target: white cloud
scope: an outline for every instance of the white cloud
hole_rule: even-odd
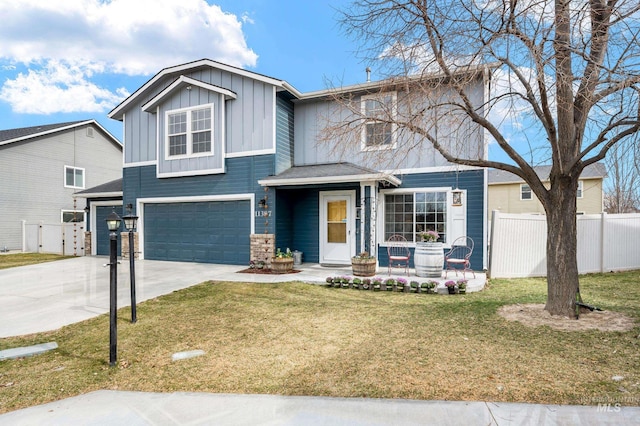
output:
[[[0,91],[0,98],[11,104],[14,111],[18,113],[44,114],[78,112],[102,112],[111,108],[129,94],[125,88],[118,88],[114,92],[98,86],[86,78],[93,73],[82,67],[69,65],[55,61],[49,61],[44,68],[37,71],[29,70],[26,74],[20,73],[15,79],[7,81]]]
[[[131,76],[152,74],[165,67],[202,58],[209,58],[240,67],[251,67],[256,65],[257,55],[247,46],[242,29],[242,22],[252,22],[222,11],[219,6],[209,4],[204,0],[24,0],[17,2],[10,0],[0,0],[0,16],[4,17],[0,32],[0,60],[5,71],[16,65],[25,65],[28,72],[9,76],[0,90],[0,98],[10,103],[16,112],[43,113],[82,111],[106,111],[122,100],[122,90],[100,86],[91,80],[99,76],[118,74]]]

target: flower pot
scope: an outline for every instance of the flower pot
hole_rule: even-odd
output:
[[[287,273],[292,271],[293,267],[294,259],[292,258],[272,258],[271,264],[271,268],[273,273]]]
[[[455,294],[455,292],[456,288],[454,287],[447,287],[448,293],[449,294]]]
[[[375,258],[365,258],[353,257],[351,261],[352,265],[352,269],[353,275],[358,276],[363,276],[367,277],[375,275],[376,271],[376,264],[377,262]]]
[[[438,242],[417,242],[414,259],[416,275],[420,277],[427,277],[440,278],[442,274],[444,259],[444,252],[442,243]]]

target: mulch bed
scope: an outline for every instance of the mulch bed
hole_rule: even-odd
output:
[[[271,269],[267,268],[257,269],[259,268],[249,268],[236,272],[238,273],[259,274],[270,274],[274,275],[289,274],[302,272],[299,270],[292,270],[285,273],[281,273],[273,272]]]

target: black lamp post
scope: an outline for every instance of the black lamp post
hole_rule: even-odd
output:
[[[123,218],[125,226],[128,232],[129,242],[129,252],[130,274],[131,309],[131,322],[133,323],[137,322],[136,303],[135,274],[135,258],[134,237],[133,233],[136,227],[138,217],[131,214],[132,204],[127,204],[127,214]]]
[[[113,210],[106,219],[107,226],[110,232],[110,319],[110,366],[115,366],[117,359],[117,232],[120,227],[121,219]]]

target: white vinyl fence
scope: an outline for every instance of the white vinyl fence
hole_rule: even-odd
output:
[[[640,214],[603,214],[579,215],[577,223],[577,245],[578,269],[581,274],[585,273],[640,269]],[[496,278],[546,276],[546,215],[510,214],[493,211],[492,215],[490,249],[490,276]]]
[[[84,223],[29,223],[23,221],[23,252],[50,253],[80,256],[84,256]]]

